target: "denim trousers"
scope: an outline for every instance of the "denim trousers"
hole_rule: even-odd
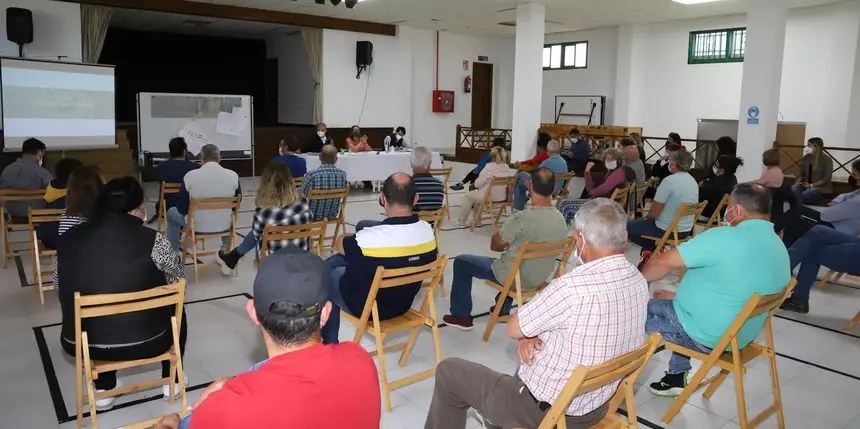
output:
[[[243,239],[243,240],[236,249],[237,253],[242,256],[254,250],[257,245],[257,241],[256,237],[252,232],[248,232]]]
[[[655,332],[660,333],[665,341],[705,353],[710,353],[711,349],[698,343],[688,336],[677,317],[672,300],[660,299],[651,299],[648,304],[647,310],[646,327],[646,333],[651,333]],[[668,364],[668,374],[678,374],[690,371],[692,368],[689,357],[673,353]]]
[[[512,206],[514,210],[524,210],[528,197],[527,192],[527,184],[531,179],[531,174],[527,172],[519,172],[516,176],[513,192],[513,197]]]
[[[377,226],[382,224],[382,221],[370,220],[362,220],[357,223],[355,229],[356,233],[366,228],[373,227]]]
[[[812,204],[818,202],[822,199],[822,193],[820,189],[808,189],[803,187],[798,184],[794,184],[796,185],[792,185],[791,189],[796,199],[796,202],[802,204]]]
[[[473,279],[488,280],[498,283],[492,270],[492,264],[497,260],[494,258],[467,254],[457,256],[454,261],[454,275],[451,287],[450,312],[454,317],[470,317],[472,312],[473,303],[471,294]],[[503,312],[509,312],[514,301],[510,298],[506,298],[502,308]],[[500,294],[496,294],[496,303]]]
[[[792,269],[800,265],[797,276],[797,284],[792,294],[792,299],[799,302],[808,302],[811,289],[815,282],[821,266],[825,266],[836,272],[851,274],[860,274],[860,266],[857,262],[860,258],[860,238],[845,234],[823,225],[818,225],[813,227],[788,249]]]
[[[645,236],[662,237],[666,232],[658,227],[657,227],[654,219],[635,219],[627,222],[627,230],[630,241],[644,249],[653,251],[656,247],[656,243],[652,240],[646,239],[642,237]],[[679,233],[679,237],[683,236]]]
[[[344,275],[347,264],[345,257],[340,254],[336,254],[325,260],[327,268],[329,287],[329,300],[332,304],[332,308],[331,313],[327,322],[322,329],[322,338],[324,344],[336,344],[340,341],[338,335],[340,323],[340,310],[349,311],[343,298],[340,287],[341,280]]]

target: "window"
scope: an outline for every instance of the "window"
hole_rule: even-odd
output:
[[[746,28],[735,28],[729,29],[690,32],[689,47],[688,64],[728,63],[729,62],[743,62],[744,58],[746,43]]]
[[[578,69],[587,67],[587,56],[588,42],[574,42],[561,44],[545,45],[543,51],[543,70],[568,69]]]

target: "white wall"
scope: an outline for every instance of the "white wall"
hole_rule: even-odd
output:
[[[58,56],[65,56],[67,61],[81,61],[82,56],[80,4],[45,0],[0,0],[0,10],[4,11],[9,7],[19,7],[28,9],[33,12],[34,31],[34,42],[25,46],[25,57],[36,59],[52,59],[56,60]],[[0,18],[0,55],[18,57],[18,46],[6,39],[6,18]]]
[[[297,32],[291,34],[279,35],[266,39],[267,57],[278,59],[278,119],[279,123],[300,124],[313,124],[314,86],[315,82],[309,68],[308,57],[303,45],[301,33]]]

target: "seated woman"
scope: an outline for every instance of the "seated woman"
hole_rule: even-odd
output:
[[[463,190],[466,184],[474,184],[476,180],[485,167],[490,161],[492,150],[497,147],[504,148],[506,147],[506,143],[505,138],[501,137],[494,138],[493,143],[489,150],[481,157],[476,167],[467,174],[462,181],[450,186],[450,189],[456,191]]]
[[[475,185],[476,189],[467,192],[458,219],[458,226],[462,227],[466,225],[470,215],[478,216],[477,210],[479,209],[485,197],[487,191],[490,187],[494,178],[512,177],[514,173],[508,166],[506,161],[507,157],[506,150],[502,147],[492,147],[490,154],[490,162],[481,171],[475,181]],[[507,186],[496,186],[489,192],[493,193],[491,197],[493,202],[505,201],[507,198]]]
[[[784,177],[784,173],[780,166],[781,162],[781,156],[779,150],[772,148],[763,152],[762,157],[762,162],[766,168],[759,179],[754,182],[769,188],[782,188]]]
[[[713,176],[706,179],[699,184],[699,202],[707,201],[708,202],[701,215],[704,219],[710,219],[722,199],[726,194],[730,194],[738,182],[736,175],[737,169],[743,165],[743,161],[739,158],[729,155],[720,155],[717,159],[713,167]]]
[[[97,167],[93,166],[80,166],[73,171],[69,178],[67,189],[66,206],[58,224],[57,234],[58,238],[71,228],[86,221],[92,217],[96,201],[101,192],[104,183]],[[53,284],[59,288],[59,281],[57,271],[57,258],[53,259]]]
[[[356,124],[352,129],[351,135],[346,139],[346,143],[347,147],[350,152],[364,152],[373,150],[368,143],[368,139],[367,135],[362,135],[359,127]]]
[[[809,303],[810,291],[816,281],[820,269],[823,265],[836,272],[855,275],[860,274],[860,265],[856,264],[860,256],[860,239],[853,235],[848,235],[822,225],[817,225],[812,228],[789,248],[791,268],[800,266],[797,276],[797,284],[790,298],[786,299],[782,305],[782,309],[805,314],[809,312]]]
[[[66,206],[66,198],[69,178],[73,170],[82,165],[82,162],[73,158],[63,158],[56,163],[55,168],[55,178],[51,180],[45,192],[44,199],[46,203],[44,209],[64,209]],[[37,231],[37,236],[46,249],[56,249],[57,234],[58,226],[57,222],[39,224]]]
[[[622,154],[617,148],[609,148],[603,152],[604,161],[607,171],[604,175],[602,181],[598,183],[593,179],[591,171],[596,163],[590,162],[586,165],[584,174],[585,182],[585,192],[589,198],[561,201],[557,206],[568,222],[572,221],[574,216],[581,206],[590,199],[601,197],[610,197],[615,189],[623,187],[635,180],[635,173],[628,167],[622,165]]]
[[[142,225],[146,218],[143,189],[135,178],[126,177],[112,180],[104,185],[90,220],[65,232],[59,240],[58,253],[58,274],[64,285],[58,290],[62,313],[61,346],[67,354],[74,356],[78,339],[75,334],[74,294],[88,295],[139,292],[175,282],[184,277],[184,268],[179,258],[163,235]],[[90,345],[89,352],[91,359],[105,361],[121,361],[150,358],[165,353],[173,344],[170,321],[173,314],[171,306],[126,314],[106,316],[84,320],[82,327],[88,333]],[[100,373],[94,385],[98,391],[110,390],[118,385],[116,372]],[[184,351],[187,328],[187,316],[183,315],[180,332],[180,350]],[[115,399],[110,397],[96,400],[97,409],[110,409]],[[162,377],[170,377],[170,365],[166,360],[162,365]],[[169,396],[168,385],[163,385],[163,396]]]
[[[679,134],[673,132],[669,134],[665,146],[665,155],[656,161],[652,166],[650,172],[650,176],[659,179],[656,183],[656,185],[667,177],[673,174],[670,169],[669,166],[670,159],[674,153],[680,150],[686,150],[682,144]],[[653,199],[656,194],[656,186],[647,189],[644,195],[643,200]]]
[[[822,138],[814,137],[809,139],[803,151],[803,158],[798,170],[795,183],[791,188],[796,198],[797,204],[815,204],[821,202],[823,195],[831,193],[832,189],[831,181],[833,172],[833,160],[824,151],[824,143]]]
[[[255,201],[256,208],[254,214],[251,232],[247,234],[241,244],[229,252],[222,250],[218,252],[217,262],[223,267],[222,274],[231,275],[241,257],[254,249],[258,258],[262,244],[261,237],[266,225],[283,226],[307,224],[313,219],[308,200],[302,196],[294,184],[290,171],[285,165],[275,162],[270,162],[264,170],[260,178],[260,182]],[[269,241],[269,249],[274,252],[289,245],[297,246],[304,250],[308,250],[308,239],[298,239],[297,240]]]

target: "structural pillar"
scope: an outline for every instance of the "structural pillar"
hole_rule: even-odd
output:
[[[517,6],[517,15],[514,82],[511,162],[526,160],[534,156],[536,149],[536,137],[541,121],[542,84],[543,70],[542,66],[545,26],[546,6],[539,3],[524,3]]]
[[[788,4],[786,0],[756,0],[748,2],[746,48],[744,60],[738,135],[738,155],[746,161],[745,166],[738,171],[738,180],[742,182],[754,180],[759,177],[763,170],[763,166],[760,161],[762,152],[772,146],[775,139],[779,105]]]
[[[854,57],[853,78],[851,96],[849,104],[847,127],[846,135],[843,146],[850,147],[860,147],[860,143],[857,139],[860,134],[860,29],[858,28],[856,52]],[[860,0],[855,0],[855,11],[860,19]]]
[[[612,101],[613,107],[613,115],[611,119],[608,123],[619,125],[632,125],[630,120],[631,92],[632,79],[634,78],[633,71],[634,64],[633,57],[635,38],[635,31],[633,23],[619,26],[618,31],[618,38],[616,60],[615,93]]]

